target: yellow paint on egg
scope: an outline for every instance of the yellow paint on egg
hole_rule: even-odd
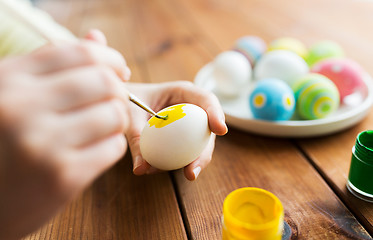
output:
[[[150,118],[148,122],[150,126],[149,127],[155,126],[157,128],[161,128],[166,126],[186,116],[186,114],[183,110],[182,107],[183,107],[187,104],[178,104],[180,105],[175,105],[167,108],[157,113],[157,115],[162,116],[167,116],[167,118],[166,120],[155,117]]]

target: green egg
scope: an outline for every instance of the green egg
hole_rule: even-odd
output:
[[[306,57],[306,61],[309,66],[313,65],[317,62],[324,59],[331,58],[337,58],[342,57],[344,56],[344,52],[341,46],[337,43],[333,41],[325,40],[326,41],[321,41],[315,44],[309,49],[308,56]]]
[[[293,84],[292,88],[295,94],[296,104],[296,110],[298,114],[302,119],[309,120],[319,119],[324,118],[328,116],[337,110],[339,106],[339,94],[338,90],[336,86],[331,80],[324,76],[316,73],[312,73],[306,75],[298,80]]]

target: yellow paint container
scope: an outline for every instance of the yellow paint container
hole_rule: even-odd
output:
[[[222,240],[281,240],[284,226],[284,212],[282,204],[278,198],[273,194],[265,190],[259,188],[245,187],[236,190],[230,193],[226,198],[223,205],[223,216],[222,221],[223,225],[222,236]]]

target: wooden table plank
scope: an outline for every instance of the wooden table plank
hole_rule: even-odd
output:
[[[38,231],[24,238],[29,240],[42,239],[186,239],[185,232],[173,189],[168,174],[137,177],[132,174],[132,164],[130,164],[130,156],[128,155],[106,173],[94,182],[95,183],[70,204],[58,215]]]
[[[353,145],[354,146],[357,134],[362,131],[373,128],[373,113],[370,113],[368,117],[360,124],[341,133],[322,138],[306,139],[298,141],[299,145],[308,156],[328,182],[362,223],[369,233],[373,235],[373,204],[365,202],[356,198],[347,190],[346,185],[351,159]]]
[[[370,35],[341,17],[354,6],[368,4],[359,2],[354,4],[343,1],[347,8],[337,7],[338,13],[326,10],[339,0],[302,1],[296,4],[289,0],[280,2],[265,0],[220,1],[216,0],[194,1],[177,1],[165,0],[143,1],[130,0],[126,1],[113,0],[107,1],[77,1],[69,0],[68,4],[71,17],[60,16],[74,32],[80,35],[93,25],[100,27],[109,37],[110,45],[120,50],[127,58],[130,66],[134,71],[134,81],[159,82],[186,79],[192,80],[196,72],[222,50],[229,49],[238,37],[248,34],[259,35],[267,41],[286,35],[296,37],[308,44],[323,38],[335,39],[345,47],[348,53],[366,67],[371,66],[361,48],[352,48],[357,40],[365,49],[368,45]],[[227,137],[218,138],[213,161],[196,182],[187,182],[180,171],[175,172],[175,179],[184,220],[191,239],[219,239],[221,235],[220,217],[223,200],[228,193],[237,188],[245,186],[254,186],[264,188],[276,194],[284,204],[287,222],[293,227],[293,238],[306,239],[371,239],[358,222],[294,145],[292,141],[255,136],[231,129]],[[185,235],[168,174],[137,178],[131,175],[131,166],[128,156],[108,172],[58,216],[42,229],[28,239],[71,238],[109,238],[128,239],[126,233],[132,234],[130,239],[172,239],[179,239]],[[327,166],[330,156],[346,156],[346,145],[353,143],[355,132],[345,136],[343,147],[330,155],[320,142],[329,143],[325,138],[300,142],[302,148],[328,177],[331,171],[331,182],[344,187],[339,173],[333,178],[334,170],[345,172],[346,167],[336,168],[337,161]],[[350,31],[361,35],[353,36],[341,33],[340,20]],[[161,203],[166,203],[171,206],[170,212],[164,212]],[[53,1],[49,4],[53,10],[53,5],[63,7],[62,1]],[[146,198],[157,199],[144,209],[137,208],[149,203]],[[321,18],[315,22],[311,12],[321,13]],[[125,216],[137,216],[138,222],[131,222]],[[331,15],[331,26],[321,21]],[[140,216],[152,216],[145,224]],[[119,210],[124,206],[132,206],[129,211]],[[178,223],[172,227],[164,225],[172,221]],[[105,221],[109,221],[109,227],[99,226]],[[331,136],[335,146],[338,142],[336,136]],[[362,9],[362,15],[368,16],[368,11]],[[367,206],[356,210],[361,211],[371,208]],[[134,232],[144,230],[139,237]],[[134,207],[135,200],[141,202]],[[148,215],[146,211],[156,211]],[[91,216],[102,219],[93,220]],[[331,31],[333,27],[340,30]],[[311,4],[317,2],[319,6]]]
[[[38,231],[24,238],[29,240],[40,239],[186,239],[186,235],[179,209],[170,177],[167,173],[157,175],[138,177],[133,175],[130,154],[127,154],[120,162],[98,179],[89,188],[70,204],[58,215]],[[133,76],[137,82],[145,81],[143,77],[147,75],[143,65],[136,60],[135,52],[131,51],[137,40],[136,33],[131,30],[131,23],[137,19],[136,14],[127,8],[132,2],[125,3],[117,1],[57,1],[39,1],[39,6],[47,10],[78,36],[83,36],[92,27],[100,28],[107,35],[109,44],[117,49],[125,55],[133,72]],[[129,32],[136,36],[128,36]],[[60,11],[65,14],[59,15]]]
[[[189,221],[188,232],[192,239],[218,239],[221,235],[221,218],[223,201],[229,192],[241,187],[259,187],[272,192],[282,201],[285,211],[285,219],[292,228],[292,239],[371,239],[354,217],[344,206],[317,173],[287,140],[273,139],[255,136],[232,130],[227,136],[218,139],[213,161],[205,171],[201,174],[196,182],[191,183],[184,180],[181,172],[177,172],[176,177],[178,185],[178,192],[182,201],[183,213]]]

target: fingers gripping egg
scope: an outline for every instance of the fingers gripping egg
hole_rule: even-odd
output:
[[[172,170],[181,168],[187,165],[196,159],[201,153],[206,146],[210,138],[211,134],[208,124],[208,120],[206,112],[201,108],[192,104],[177,104],[164,109],[157,113],[159,116],[168,116],[166,120],[160,119],[155,117],[151,117],[141,133],[140,144],[141,153],[144,159],[152,166],[162,170]]]

